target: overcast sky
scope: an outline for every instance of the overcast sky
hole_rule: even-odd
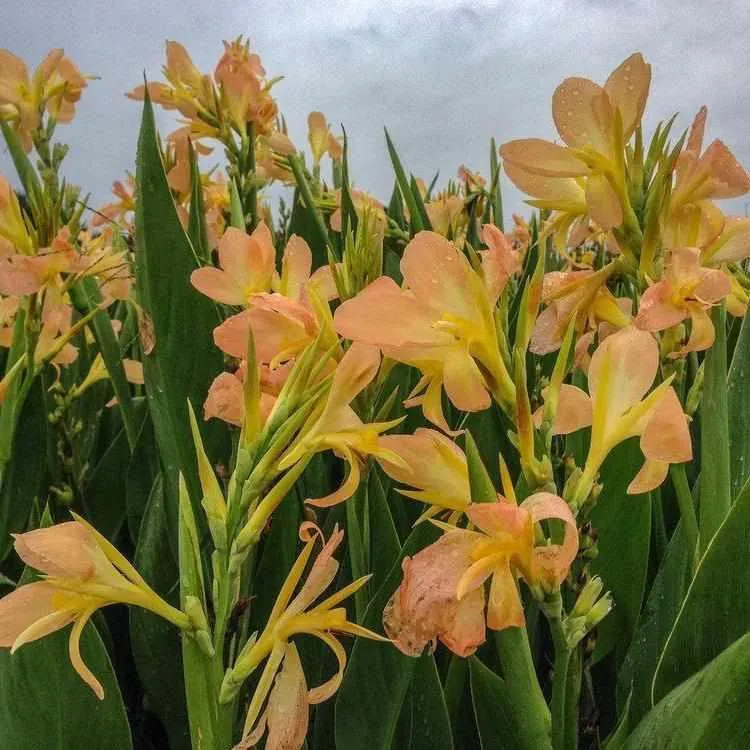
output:
[[[35,67],[50,47],[62,47],[84,72],[102,76],[85,91],[74,123],[58,132],[73,148],[65,166],[68,177],[94,194],[96,204],[106,199],[111,182],[133,167],[140,107],[122,94],[139,83],[144,68],[151,79],[159,79],[166,38],[183,42],[202,71],[212,70],[222,51],[221,41],[244,33],[260,54],[269,76],[285,75],[274,91],[297,144],[305,142],[307,112],[319,108],[332,123],[344,123],[350,138],[352,178],[357,185],[387,199],[394,182],[381,128],[387,125],[408,169],[428,180],[439,168],[442,181],[454,175],[460,163],[487,174],[490,136],[501,142],[522,136],[554,137],[550,105],[553,88],[566,76],[583,75],[601,83],[610,71],[633,51],[641,51],[654,68],[646,121],[649,127],[679,111],[679,127],[687,127],[701,104],[709,105],[708,138],[721,137],[741,162],[750,167],[750,8],[747,0],[586,1],[532,0],[521,2],[446,0],[301,0],[292,3],[281,0],[153,0],[146,2],[108,2],[104,0],[3,0],[0,47],[7,47]],[[514,211],[522,208],[520,194],[508,188],[505,204]],[[726,203],[724,209],[744,213],[744,199]],[[0,170],[7,175],[12,169],[5,153],[1,153]]]

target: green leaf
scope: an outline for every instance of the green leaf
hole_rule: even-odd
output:
[[[637,624],[644,595],[650,548],[652,509],[650,494],[633,496],[626,493],[627,487],[641,466],[643,459],[637,440],[630,440],[614,449],[603,464],[600,475],[604,489],[591,515],[591,522],[598,536],[598,554],[591,564],[591,573],[600,575],[606,588],[613,594],[615,606],[599,626],[597,644],[593,657],[595,663],[616,647],[619,660],[623,657]]]
[[[465,434],[465,447],[470,485],[471,499],[473,503],[494,502],[497,500],[497,493],[494,487],[491,479],[485,467],[474,439],[468,429]]]
[[[104,700],[100,701],[74,670],[68,656],[69,627],[23,646],[12,657],[7,649],[0,650],[0,726],[2,730],[2,747],[14,750],[26,750],[84,748],[88,750],[129,750],[132,746],[130,730],[118,684],[106,650],[94,626],[90,622],[84,629],[81,640],[81,657],[104,687]]]
[[[680,522],[676,528],[668,546],[662,565],[653,582],[629,649],[618,673],[617,690],[617,704],[623,707],[632,691],[630,715],[633,722],[637,722],[651,707],[651,685],[656,666],[680,607],[690,581],[690,570],[691,554]]]
[[[750,632],[721,653],[701,671],[669,693],[641,722],[625,744],[625,750],[663,750],[670,747],[676,750],[702,750],[710,748],[725,750],[745,750],[750,732],[750,712],[747,707],[747,688],[750,683]]]
[[[12,453],[10,461],[4,468],[0,493],[0,562],[6,557],[12,546],[13,541],[10,534],[24,531],[31,512],[34,499],[38,498],[44,486],[46,453],[45,452],[47,424],[42,379],[37,378],[24,402],[12,444]]]
[[[706,355],[704,369],[704,389],[700,411],[701,433],[701,480],[699,510],[700,544],[703,551],[729,511],[731,498],[729,427],[727,383],[726,312],[723,305],[713,309],[712,319],[716,332],[715,342]]]
[[[26,194],[30,201],[35,202],[41,194],[41,184],[29,158],[24,151],[18,136],[12,127],[4,120],[0,120],[0,127],[8,147],[8,151],[11,156],[22,186]]]
[[[168,735],[170,750],[190,750],[191,745],[183,681],[183,674],[180,637],[174,626],[156,615],[140,608],[131,608],[129,612],[131,648],[137,671],[148,699],[148,705],[160,718]],[[134,563],[149,585],[163,598],[174,606],[179,606],[178,569],[170,546],[165,507],[163,483],[159,475],[155,482],[142,521]]]
[[[416,659],[406,656],[391,645],[360,638],[355,642],[344,678],[336,699],[336,747],[340,750],[388,750],[392,745],[400,713],[416,667]],[[402,579],[401,559],[414,554],[435,540],[440,534],[432,524],[421,523],[417,526],[404,544],[399,557],[367,608],[362,625],[380,632],[383,609]]]
[[[135,447],[140,424],[136,416],[132,396],[123,365],[119,345],[112,326],[112,320],[105,310],[101,310],[94,316],[90,327],[93,332],[113,388],[122,417],[128,444],[131,452]],[[88,277],[82,279],[71,288],[70,295],[75,306],[81,314],[86,314],[100,304],[102,298],[94,278]]]
[[[204,263],[211,263],[211,250],[209,245],[202,186],[197,154],[194,147],[190,143],[189,152],[189,162],[191,178],[191,191],[187,233],[198,256]]]
[[[190,274],[197,266],[194,250],[179,221],[161,160],[151,103],[146,97],[138,147],[136,179],[137,190],[136,219],[136,277],[139,300],[154,332],[153,349],[144,355],[146,392],[164,470],[169,528],[177,529],[177,476],[182,471],[193,503],[201,496],[194,451],[187,415],[187,401],[202,405],[212,380],[222,368],[222,355],[213,343],[212,330],[219,321],[214,304],[190,285]],[[210,424],[204,428],[203,440],[209,454],[215,461],[228,435],[222,425]]]
[[[313,255],[313,269],[326,265],[328,261],[327,248],[335,249],[331,241],[322,215],[316,206],[310,184],[305,173],[304,165],[297,155],[289,155],[288,160],[295,177],[297,188],[289,230],[290,232],[299,233],[310,245]],[[301,219],[300,213],[304,218],[304,226],[307,232],[298,232],[297,227]]]
[[[706,549],[662,652],[653,681],[653,701],[657,701],[680,683],[695,673],[738,638],[750,630],[750,578],[746,573],[750,567],[750,485],[746,485],[724,522]]]
[[[736,498],[750,474],[750,412],[746,405],[748,392],[750,392],[750,313],[745,313],[733,354],[728,376],[727,391],[729,426],[731,498]]]
[[[497,748],[513,748],[513,750],[541,750],[551,747],[549,734],[535,734],[532,730],[533,726],[520,721],[513,700],[513,687],[483,664],[476,656],[469,658],[471,692],[482,750],[493,750]]]
[[[393,165],[397,183],[403,199],[408,209],[410,218],[411,229],[413,234],[417,232],[432,227],[425,224],[423,220],[423,215],[427,215],[422,204],[421,211],[417,204],[417,199],[421,204],[421,196],[415,194],[412,190],[405,171],[394,145],[386,128],[385,135],[389,154]]]
[[[410,750],[453,750],[452,731],[445,700],[434,657],[426,652],[416,662],[412,684],[412,714]]]
[[[142,526],[142,519],[147,507],[154,483],[160,469],[158,451],[152,423],[150,416],[147,412],[139,432],[135,449],[130,459],[125,480],[126,490],[126,513],[129,532],[134,544],[137,543],[139,533]]]

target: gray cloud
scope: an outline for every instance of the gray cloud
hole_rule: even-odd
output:
[[[182,41],[201,70],[210,70],[221,53],[221,40],[248,34],[270,74],[287,76],[275,89],[295,142],[305,142],[307,112],[320,108],[332,123],[344,123],[350,138],[353,176],[358,185],[386,199],[394,183],[381,128],[387,125],[409,170],[429,179],[438,168],[444,181],[463,163],[487,173],[490,136],[500,141],[529,136],[554,137],[549,101],[556,85],[567,75],[582,75],[600,81],[631,52],[639,49],[655,68],[646,126],[680,112],[679,127],[687,127],[700,104],[709,105],[709,138],[722,137],[742,163],[750,166],[750,130],[747,126],[750,76],[746,50],[750,21],[745,0],[703,0],[531,1],[523,3],[438,0],[291,2],[237,2],[188,0],[142,3],[36,0],[4,8],[2,44],[35,66],[50,47],[61,45],[82,70],[102,76],[86,90],[73,125],[59,131],[72,148],[66,174],[103,202],[112,181],[133,165],[140,110],[122,95],[139,82],[143,70],[158,79],[166,38]],[[522,209],[521,196],[509,186],[505,204],[512,210]],[[745,202],[741,199],[725,204],[725,209],[742,214]],[[7,155],[1,154],[0,172],[11,173]]]

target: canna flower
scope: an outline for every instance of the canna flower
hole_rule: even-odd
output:
[[[296,750],[303,745],[308,723],[309,705],[324,702],[336,692],[341,682],[346,662],[346,651],[333,633],[343,633],[383,641],[379,635],[348,621],[346,609],[338,605],[362,587],[369,580],[369,576],[358,579],[316,605],[315,603],[335,579],[340,565],[333,556],[345,535],[336,526],[315,560],[303,585],[298,587],[317,540],[323,541],[323,535],[313,523],[303,523],[299,533],[305,546],[283,585],[261,636],[251,638],[239,654],[234,666],[226,672],[220,694],[220,702],[231,700],[247,677],[265,660],[265,664],[249,706],[244,727],[242,746],[249,747],[257,743],[268,727],[266,746],[270,750]],[[338,663],[337,674],[319,686],[309,689],[293,639],[303,633],[319,639],[333,651]]]
[[[504,144],[500,149],[507,175],[520,190],[532,196],[531,205],[560,212],[556,222],[566,230],[576,219],[587,223],[589,216],[603,230],[619,227],[632,211],[626,192],[623,154],[625,147],[641,121],[650,87],[651,69],[638,52],[626,59],[609,77],[603,87],[587,79],[577,77],[565,79],[554,92],[552,103],[553,119],[565,147],[539,139],[521,139]]]
[[[447,238],[457,240],[464,237],[468,222],[468,217],[464,212],[465,204],[463,198],[455,194],[444,193],[437,196],[425,204],[425,210],[430,221],[433,231]]]
[[[368,456],[386,460],[394,464],[406,466],[398,455],[381,444],[378,435],[402,422],[403,417],[389,422],[364,424],[350,406],[354,398],[372,382],[380,367],[380,354],[377,348],[356,342],[349,349],[336,367],[331,387],[326,400],[321,409],[314,413],[310,423],[302,432],[294,446],[279,462],[279,470],[285,470],[307,456],[326,450],[332,450],[348,463],[349,473],[340,488],[325,497],[314,499],[307,499],[307,503],[319,507],[328,507],[344,501],[353,495],[360,483],[362,466]]]
[[[350,193],[355,212],[359,221],[370,225],[374,234],[387,226],[387,218],[385,212],[385,208],[382,203],[364,191],[351,188]],[[337,232],[342,232],[341,190],[335,190],[336,207],[330,218],[331,229]]]
[[[323,156],[328,152],[333,160],[340,159],[342,154],[341,145],[332,133],[324,115],[322,112],[315,111],[310,113],[308,117],[308,139],[313,156],[313,165],[318,166]]]
[[[168,83],[151,82],[137,87],[127,94],[128,98],[138,101],[143,101],[147,89],[151,100],[167,110],[177,109],[182,115],[190,120],[196,120],[199,114],[210,110],[213,98],[213,93],[210,76],[201,74],[194,64],[187,50],[178,42],[167,40],[166,45],[166,65],[161,69]]]
[[[669,356],[681,357],[692,351],[702,351],[712,347],[715,337],[714,326],[706,310],[728,296],[732,291],[731,277],[720,269],[701,268],[700,251],[695,248],[679,248],[669,252],[663,279],[651,285],[642,296],[638,315],[634,321],[636,326],[642,330],[654,332],[673,327],[690,317],[691,323],[691,333],[687,344]]]
[[[726,219],[713,200],[738,197],[750,191],[750,176],[722,141],[715,140],[701,153],[708,110],[704,106],[699,111],[693,123],[684,149],[680,154],[675,170],[676,176],[663,226],[664,240],[668,247],[693,246],[705,246],[717,238],[722,231]]]
[[[578,533],[572,513],[563,499],[544,491],[533,495],[518,505],[498,495],[498,502],[469,505],[466,514],[477,530],[452,529],[436,542],[402,563],[404,574],[402,582],[387,604],[383,617],[385,631],[403,653],[419,657],[426,645],[438,639],[460,657],[471,655],[485,640],[485,582],[491,578],[487,602],[486,625],[495,630],[523,626],[525,621],[516,579],[523,578],[529,586],[555,589],[565,579],[578,550]],[[564,536],[561,544],[535,544],[535,534],[544,532],[535,524],[548,519],[558,519],[564,523]]]
[[[243,360],[235,373],[224,372],[215,378],[210,387],[204,406],[204,419],[218,418],[230,424],[241,427],[245,418],[245,405],[243,385],[246,376],[247,362]],[[273,370],[266,366],[260,366],[260,401],[259,405],[261,424],[265,423],[273,408],[283,385],[292,368],[292,363],[288,362]]]
[[[499,351],[494,316],[495,304],[513,266],[509,244],[500,242],[486,225],[483,234],[491,248],[482,255],[482,275],[476,272],[452,243],[434,232],[419,232],[407,246],[400,265],[408,290],[401,290],[391,278],[381,277],[338,308],[334,317],[336,329],[343,337],[379,347],[386,357],[418,367],[423,376],[404,405],[422,404],[426,418],[445,431],[450,431],[442,411],[441,392],[443,387],[454,406],[465,411],[479,411],[490,407],[490,392],[500,403],[513,404],[514,388]]]
[[[547,306],[538,316],[529,347],[533,353],[543,355],[559,349],[566,331],[573,318],[576,329],[581,335],[589,329],[595,329],[601,323],[606,323],[620,329],[630,323],[630,300],[625,301],[626,307],[606,288],[606,283],[616,267],[612,264],[598,271],[584,270],[580,271],[552,272],[545,274],[543,283],[542,300]]]
[[[21,586],[0,600],[0,647],[9,648],[12,653],[25,644],[45,636],[73,623],[69,644],[69,654],[73,667],[101,700],[104,696],[101,684],[82,660],[80,652],[80,638],[85,625],[97,609],[115,603],[122,603],[139,606],[154,612],[184,630],[190,628],[189,616],[165,602],[153,591],[130,563],[100,534],[84,520],[75,515],[76,520],[14,536],[16,550],[23,561],[43,574],[42,580]]]
[[[238,228],[228,227],[219,243],[218,254],[221,269],[206,267],[195,270],[191,275],[191,283],[199,291],[217,302],[232,305],[247,305],[254,295],[266,292],[270,289],[275,267],[275,252],[272,235],[265,223],[261,222],[250,236]]]
[[[73,118],[76,104],[80,99],[82,91],[87,85],[87,77],[83,76],[61,48],[52,50],[37,68],[34,74],[30,79],[27,66],[22,60],[7,50],[0,49],[0,119],[12,124],[17,133],[26,152],[30,152],[32,145],[32,133],[40,128],[42,115],[45,109],[53,120],[67,125]]]
[[[429,508],[423,517],[431,517],[447,509],[459,515],[468,508],[470,495],[468,468],[465,454],[454,442],[438,431],[419,427],[413,435],[384,435],[379,438],[379,445],[399,457],[402,461],[394,464],[386,458],[378,458],[378,462],[386,474],[395,481],[414,489],[396,488],[399,493],[407,497],[428,504]]]
[[[130,227],[132,214],[135,210],[135,181],[133,176],[128,174],[124,183],[120,181],[114,181],[111,191],[117,200],[108,203],[96,210],[90,220],[89,227],[95,228],[110,222],[117,222],[126,227]]]
[[[291,237],[284,251],[280,276],[275,270],[273,246],[269,230],[261,223],[250,238],[240,230],[228,229],[218,249],[222,270],[207,268],[194,271],[190,279],[195,287],[212,298],[230,304],[250,304],[251,308],[229,318],[214,330],[215,344],[226,353],[239,359],[245,356],[249,331],[253,331],[259,361],[274,366],[295,357],[309,345],[328,322],[330,315],[323,300],[330,300],[337,296],[329,266],[311,273],[312,255],[306,242],[295,235]],[[252,242],[255,233],[259,233],[259,242]],[[275,289],[274,294],[266,291],[271,288]]]
[[[687,419],[674,389],[670,386],[671,378],[661,383],[649,393],[659,367],[658,345],[650,333],[631,326],[607,337],[598,347],[591,358],[588,370],[589,395],[573,385],[563,385],[560,390],[557,414],[553,432],[567,433],[592,425],[590,449],[583,472],[570,503],[575,509],[586,500],[603,461],[615,446],[632,437],[640,437],[640,447],[645,457],[645,463],[627,488],[628,494],[639,494],[656,488],[664,481],[670,463],[679,463],[691,460],[692,450]]]

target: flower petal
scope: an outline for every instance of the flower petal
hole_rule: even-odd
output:
[[[667,389],[652,413],[640,439],[640,447],[647,459],[664,461],[670,463],[686,462],[692,459],[692,448],[687,418],[674,389],[670,387]]]
[[[528,172],[534,174],[552,177],[574,177],[588,175],[589,167],[571,151],[564,147],[545,140],[532,138],[515,140],[502,145],[500,149],[500,155],[506,162],[510,162]]]
[[[510,627],[522,627],[525,623],[523,607],[515,578],[510,568],[510,563],[507,558],[501,567],[495,569],[490,588],[487,612],[487,626],[494,630],[500,630]]]
[[[609,155],[611,151],[612,112],[609,99],[603,88],[588,79],[578,77],[566,78],[553,93],[552,106],[553,118],[561,138],[568,146],[579,148],[590,146],[602,154]]]
[[[646,460],[641,468],[635,477],[627,487],[627,494],[634,495],[641,494],[652,491],[661,485],[667,477],[669,463],[657,460]]]
[[[458,600],[456,594],[459,579],[472,563],[471,553],[478,535],[461,530],[449,533],[411,558],[407,557],[403,562],[404,578],[399,588],[391,598],[384,611],[383,622],[386,632],[400,650],[407,655],[419,656],[429,642],[439,637],[457,656],[469,656],[485,641],[484,594],[481,587]]]
[[[210,267],[203,267],[192,272],[190,278],[191,283],[199,292],[220,303],[237,306],[247,304],[248,300],[243,288],[237,281],[226,272],[222,270]]]
[[[612,72],[606,82],[604,88],[609,98],[613,108],[619,109],[622,119],[624,140],[628,141],[630,137],[642,119],[649,91],[651,79],[651,66],[644,61],[641,53],[634,53]]]
[[[589,213],[592,219],[605,231],[618,226],[622,223],[623,219],[622,207],[620,201],[609,180],[603,174],[590,175],[586,182],[586,201]]]
[[[63,627],[73,620],[75,615],[69,609],[59,613],[53,603],[57,590],[52,584],[42,581],[38,581],[18,587],[0,600],[0,648],[11,648],[20,635],[30,627],[44,618],[48,618],[48,627],[34,633],[34,639],[42,637]],[[59,614],[58,618],[49,618],[49,615]]]
[[[16,535],[14,545],[17,553],[26,564],[48,575],[64,578],[75,578],[85,580],[90,578],[96,573],[96,562],[94,558],[96,547],[95,541],[85,527],[74,521],[70,521]]]
[[[265,747],[269,750],[292,750],[303,747],[309,723],[309,709],[307,685],[303,669],[296,646],[290,643],[285,647],[283,666],[276,676],[274,686],[269,695],[266,720],[268,729],[268,735]]]

